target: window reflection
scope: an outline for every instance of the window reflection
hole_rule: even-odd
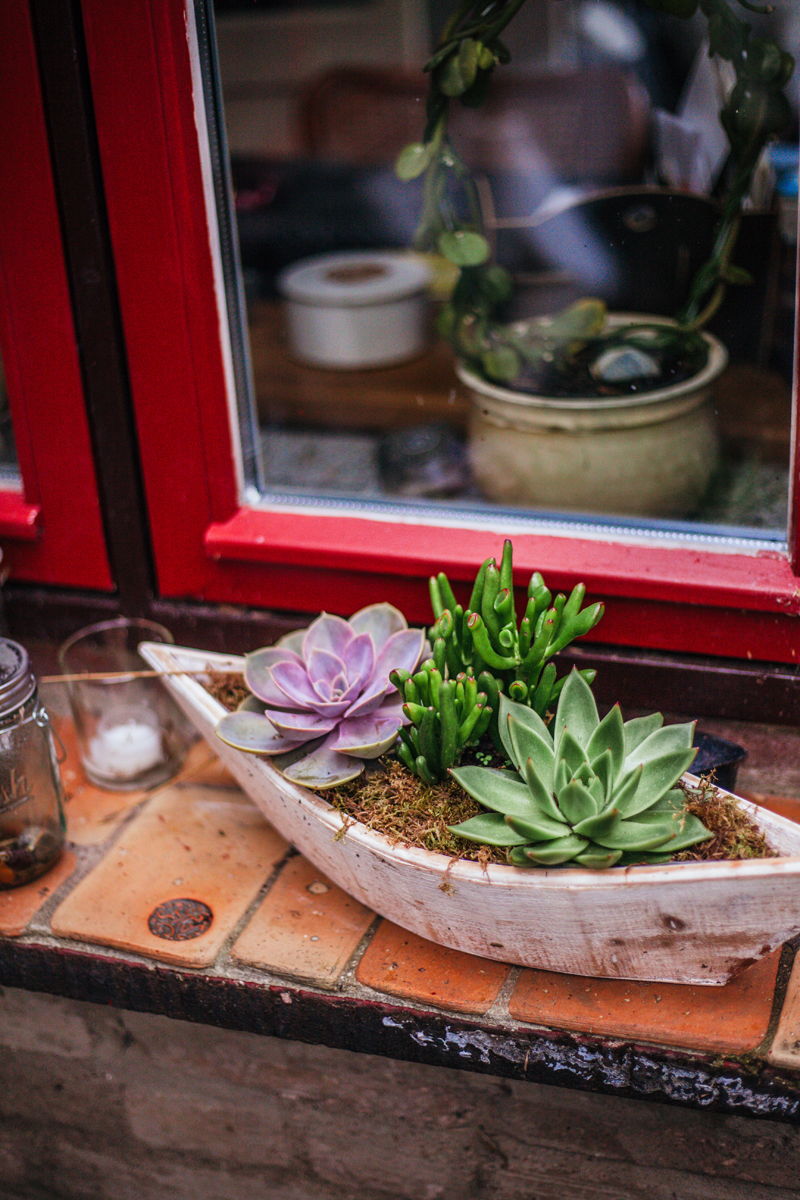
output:
[[[347,321],[321,333],[323,351],[308,349],[315,297],[342,297],[352,312],[372,296],[397,307],[402,270],[419,216],[423,183],[399,181],[393,169],[398,150],[421,135],[426,85],[418,67],[450,8],[439,0],[363,0],[353,3],[238,6],[229,0],[217,10],[217,40],[252,369],[254,412],[241,411],[249,482],[268,498],[490,514],[498,507],[475,478],[469,452],[470,401],[447,346],[433,331],[433,317],[452,279],[445,263],[428,259],[424,342],[411,340],[403,361],[382,365],[366,354],[335,361],[350,328]],[[516,284],[511,317],[547,313],[588,292],[602,296],[614,311],[673,313],[712,237],[716,214],[713,194],[717,129],[704,108],[701,27],[661,17],[634,0],[551,0],[524,7],[507,37],[514,64],[496,76],[489,102],[480,109],[462,109],[450,126],[460,151],[479,176],[479,201],[497,260],[510,269]],[[751,210],[745,215],[734,261],[752,274],[753,284],[732,288],[711,329],[727,347],[731,362],[716,386],[714,404],[722,454],[703,497],[677,516],[628,512],[622,519],[627,526],[785,540],[789,471],[797,225],[796,129],[761,171]],[[502,502],[507,521],[546,517],[607,522],[617,511],[599,496],[576,513],[546,501],[511,497]],[[772,19],[752,18],[787,48],[796,44],[798,17],[784,4]],[[337,256],[298,290],[293,268],[323,254]],[[394,338],[380,322],[360,333],[365,351]],[[305,334],[289,325],[293,303]],[[334,357],[325,359],[324,338],[333,338]]]
[[[5,374],[1,357],[0,359],[0,483],[7,482],[17,483],[19,477],[18,464],[13,430],[11,420]]]

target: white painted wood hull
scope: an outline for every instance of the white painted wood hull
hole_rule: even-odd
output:
[[[276,830],[345,891],[381,915],[439,944],[503,962],[593,977],[719,985],[800,932],[800,826],[740,799],[739,804],[756,815],[776,850],[790,857],[738,862],[669,864],[597,871],[565,868],[524,870],[502,865],[481,867],[419,849],[392,845],[385,837],[351,822],[342,836],[343,818],[323,798],[284,779],[267,759],[233,749],[215,735],[215,726],[225,711],[195,677],[174,674],[162,680],[182,709]],[[142,648],[143,657],[160,670],[242,669],[242,658],[149,643]]]

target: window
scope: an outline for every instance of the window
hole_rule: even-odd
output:
[[[0,40],[14,51],[6,55],[0,86],[0,110],[5,117],[0,169],[0,344],[4,382],[0,392],[0,531],[5,567],[14,580],[108,590],[112,585],[107,560],[53,186],[33,41],[26,3],[11,0],[0,7]]]
[[[98,0],[82,0],[94,102],[161,594],[288,609],[344,611],[389,595],[415,620],[427,617],[427,575],[441,567],[456,580],[470,580],[476,564],[511,534],[520,575],[537,568],[558,588],[583,579],[593,596],[616,600],[595,635],[611,643],[790,662],[797,656],[796,616],[800,600],[794,569],[796,488],[787,522],[784,515],[790,489],[790,368],[794,351],[771,343],[770,378],[775,380],[775,436],[782,462],[753,461],[748,468],[760,500],[775,485],[766,516],[742,501],[680,518],[613,517],[606,511],[551,513],[466,495],[428,497],[388,494],[366,470],[375,460],[375,433],[329,419],[349,390],[355,405],[374,409],[376,401],[339,371],[313,390],[314,371],[283,355],[268,321],[257,321],[259,309],[275,307],[250,261],[243,295],[225,279],[233,227],[226,225],[224,145],[213,134],[217,112],[212,62],[199,53],[207,11],[175,0],[119,6]],[[756,364],[743,364],[738,417],[728,426],[729,443],[743,445],[763,421],[750,419],[749,407],[769,399]],[[337,6],[323,12],[302,10],[294,17],[317,66],[328,28],[340,31],[348,13]],[[253,156],[237,163],[240,231],[247,231],[242,212],[257,213],[276,183],[267,170],[245,177]],[[233,89],[236,134],[245,150],[259,124],[253,113],[260,90],[239,78]],[[335,190],[295,173],[296,191],[318,205],[307,234],[319,234],[320,210],[333,217]],[[285,147],[279,78],[269,72],[276,152]],[[241,356],[244,299],[248,300],[254,372]],[[791,247],[781,247],[784,291],[794,296]],[[447,415],[452,388],[443,388],[437,415]],[[784,304],[782,329],[792,326],[791,304]],[[414,6],[400,5],[406,19],[421,16]],[[261,421],[246,399],[253,386]],[[251,38],[242,37],[253,58],[261,53]],[[556,42],[560,31],[552,20],[545,33]],[[431,368],[443,377],[448,365],[437,359]],[[308,463],[322,472],[313,487]],[[292,421],[280,412],[288,394]],[[552,18],[559,5],[537,9]]]

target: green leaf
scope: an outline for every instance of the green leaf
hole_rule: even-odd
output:
[[[691,764],[697,751],[693,748],[689,750],[676,750],[656,760],[643,764],[638,786],[630,797],[622,798],[618,791],[614,802],[625,818],[637,815],[648,809],[667,792],[671,789],[684,772]]]
[[[583,765],[588,763],[583,750],[572,734],[570,730],[565,730],[562,735],[556,756],[556,777],[559,762],[563,762],[568,772],[567,782],[576,776]],[[556,778],[555,790],[559,792],[560,789]]]
[[[532,760],[530,757],[525,764],[525,778],[531,795],[540,811],[554,820],[561,820],[562,816],[554,797],[552,788],[548,790],[541,779],[537,774]]]
[[[592,690],[574,667],[568,677],[561,691],[554,724],[555,728],[554,740],[557,755],[565,729],[568,729],[583,751],[599,724],[599,718]]]
[[[624,750],[625,758],[629,757],[633,752],[650,734],[663,725],[663,716],[659,713],[653,713],[646,716],[632,719],[624,723]]]
[[[630,754],[626,758],[623,764],[623,774],[628,774],[632,768],[640,763],[647,764],[675,751],[691,749],[694,735],[694,722],[661,727],[652,733]]]
[[[587,757],[596,771],[596,763],[605,752],[609,752],[611,765],[610,770],[613,780],[620,774],[625,757],[625,735],[623,721],[619,705],[615,704],[601,721],[592,735],[586,747]]]
[[[525,728],[542,741],[553,751],[553,744],[549,730],[539,715],[529,707],[511,700],[505,693],[500,692],[498,698],[498,721],[501,740],[505,750],[511,760],[515,760],[516,746],[509,727],[509,718],[512,716],[517,725]],[[521,765],[533,754],[531,748],[526,749],[527,743],[520,742],[521,751],[519,761]]]
[[[587,848],[589,844],[587,839],[573,835],[568,835],[562,838],[534,846],[525,846],[523,852],[528,859],[537,864],[546,866],[555,865],[570,861]]]
[[[527,818],[508,815],[505,819],[506,823],[527,843],[537,843],[550,841],[564,837],[568,831],[563,821],[556,821],[542,815],[532,818]]]
[[[519,356],[513,348],[506,346],[499,346],[484,352],[481,356],[481,364],[485,375],[489,381],[495,381],[505,384],[513,382],[520,375],[521,365]]]
[[[565,819],[571,826],[597,814],[598,805],[588,789],[581,782],[573,781],[559,792],[557,798],[558,804]]]
[[[614,808],[589,817],[574,825],[573,832],[594,839],[599,835],[609,834],[613,832],[619,824],[621,819],[618,809]]]
[[[405,147],[399,154],[395,164],[395,172],[398,178],[403,181],[410,181],[418,177],[426,171],[430,164],[435,153],[435,146],[431,143],[413,143]]]
[[[524,771],[529,760],[532,761],[534,771],[545,791],[552,792],[554,783],[555,756],[552,742],[544,724],[540,721],[542,733],[533,728],[531,723],[522,721],[509,711],[506,717],[506,727],[510,746],[505,748],[510,751],[509,756],[520,771]],[[503,716],[503,694],[501,694],[500,705],[501,721]]]
[[[439,89],[444,95],[451,98],[459,96],[467,88],[468,84],[463,75],[458,51],[454,51],[437,69],[437,77]]]
[[[471,231],[455,230],[446,232],[441,235],[438,241],[439,250],[446,259],[455,265],[461,267],[468,267],[477,266],[487,261],[490,255],[490,248],[488,243],[482,235]]]
[[[639,815],[636,822],[643,826],[654,827],[662,827],[667,823],[675,835],[674,840],[670,842],[670,852],[673,854],[708,839],[713,836],[706,828],[698,817],[685,811],[672,811],[667,814],[648,811]]]
[[[497,813],[529,817],[536,817],[539,812],[527,786],[514,774],[493,768],[473,766],[464,766],[457,768],[451,768],[449,773],[464,790],[481,804]]]
[[[728,264],[722,268],[721,274],[725,282],[732,285],[751,285],[754,281],[753,275],[747,270],[734,264]]]
[[[640,823],[626,820],[620,822],[610,833],[597,835],[592,839],[602,846],[623,851],[647,851],[656,849],[675,838],[675,830],[671,818],[664,818],[661,823]]]
[[[611,851],[598,847],[591,846],[586,851],[575,856],[575,863],[590,869],[606,869],[615,865],[622,856],[622,851]]]
[[[464,38],[461,42],[459,48],[459,69],[465,86],[462,90],[466,91],[474,83],[483,46],[472,38]]]
[[[460,824],[447,827],[449,831],[470,840],[481,844],[501,846],[518,846],[526,843],[528,839],[520,836],[512,830],[500,813],[483,813],[471,818]]]
[[[616,778],[613,765],[612,751],[608,749],[596,759],[592,766],[595,776],[595,786],[589,788],[598,801],[598,809],[602,808],[611,800],[613,793],[613,787]]]

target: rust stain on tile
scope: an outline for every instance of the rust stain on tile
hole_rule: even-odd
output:
[[[166,786],[156,791],[101,861],[54,912],[51,926],[56,935],[138,952],[152,958],[192,966],[207,966],[214,962],[224,942],[250,905],[276,865],[286,853],[289,845],[269,825],[241,791],[217,790],[187,782]],[[148,922],[159,905],[182,898],[200,902],[210,908],[213,918],[205,933],[187,940],[170,941],[153,933]]]
[[[481,1015],[487,1012],[497,998],[511,968],[506,965],[440,946],[384,920],[380,925],[357,967],[356,977],[359,982],[379,991],[458,1012]]]
[[[72,874],[76,865],[76,856],[67,849],[48,872],[25,885],[0,891],[0,936],[18,936],[24,932],[33,916],[39,911],[64,880]]]
[[[301,856],[295,856],[284,865],[265,898],[232,948],[234,961],[328,988],[334,986],[351,956],[375,918],[375,914],[336,886]]]
[[[595,979],[531,969],[523,970],[508,1005],[510,1018],[534,1024],[714,1052],[740,1053],[753,1050],[763,1039],[768,1029],[781,951],[775,951],[743,972],[727,985],[716,987]]]

